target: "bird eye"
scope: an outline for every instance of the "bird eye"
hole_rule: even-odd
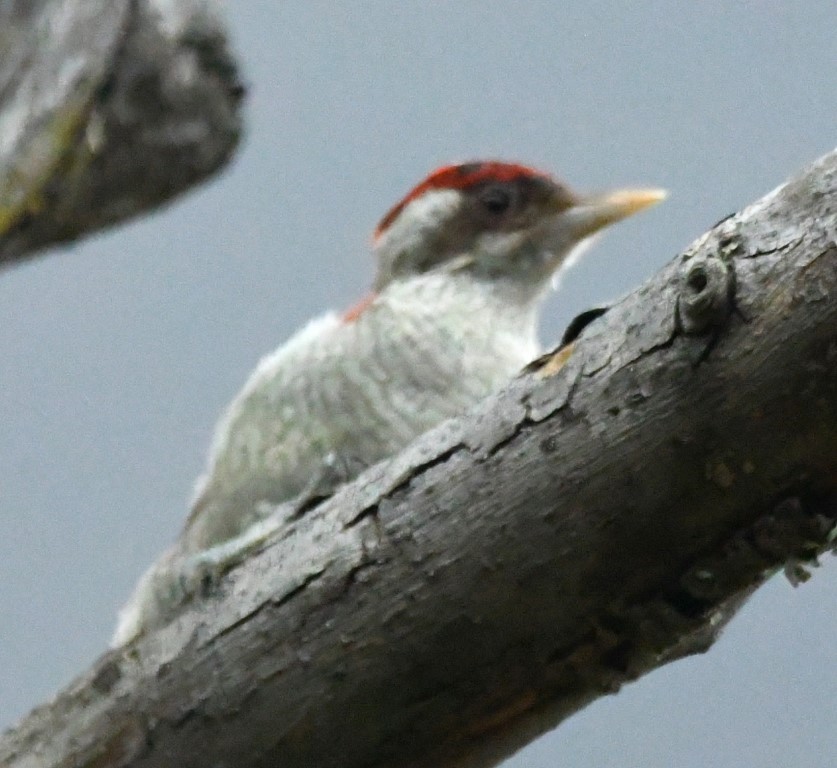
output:
[[[497,215],[504,213],[509,209],[512,201],[510,192],[505,188],[497,186],[491,186],[482,191],[480,195],[480,200],[485,209],[491,213]]]

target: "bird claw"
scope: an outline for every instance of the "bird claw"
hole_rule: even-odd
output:
[[[300,518],[321,502],[332,495],[342,485],[356,477],[367,465],[350,455],[339,457],[333,452],[329,452],[323,459],[318,470],[310,479],[306,486],[293,500],[293,511],[290,517],[294,519]]]
[[[197,595],[206,596],[214,591],[224,574],[243,562],[263,545],[266,540],[280,527],[281,521],[275,516],[263,518],[246,529],[241,535],[210,548],[186,557],[181,564],[178,583],[181,598],[180,603]]]

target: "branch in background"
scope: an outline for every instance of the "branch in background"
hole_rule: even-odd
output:
[[[229,158],[237,144],[241,130],[240,105],[243,89],[213,2],[205,0],[13,0],[0,5],[0,265],[27,258],[46,246],[66,242],[159,206],[216,172]]]

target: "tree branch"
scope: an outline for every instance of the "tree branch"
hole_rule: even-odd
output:
[[[0,741],[0,763],[11,768],[38,766],[383,766],[489,766],[579,708],[673,658],[707,649],[738,605],[783,564],[797,578],[807,574],[802,564],[833,546],[837,497],[837,151],[756,204],[723,222],[585,330],[568,355],[547,356],[477,410],[430,432],[394,459],[374,467],[323,504],[289,521],[265,548],[231,572],[172,624],[125,649],[109,652],[56,699],[33,713]]]
[[[0,5],[0,265],[28,257],[48,245],[65,242],[159,206],[221,168],[236,147],[241,129],[239,107],[243,90],[212,0],[13,0]]]

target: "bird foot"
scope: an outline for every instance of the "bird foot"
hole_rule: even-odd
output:
[[[243,562],[263,545],[268,538],[281,527],[281,520],[274,515],[263,518],[249,526],[241,535],[205,550],[186,557],[182,562],[178,581],[184,601],[198,595],[206,596],[214,591],[224,574]]]

